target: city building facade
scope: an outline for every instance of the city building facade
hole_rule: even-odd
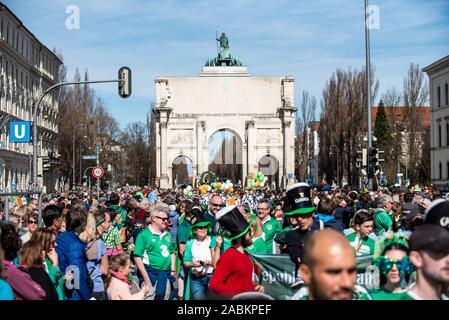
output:
[[[431,175],[432,183],[440,189],[448,191],[447,183],[449,180],[449,55],[422,69],[429,77],[429,83],[431,111],[430,122],[431,132],[430,136],[431,150]]]
[[[10,134],[9,125],[10,121],[32,121],[33,113],[32,107],[35,100],[48,88],[57,83],[59,68],[62,63],[55,54],[41,43],[23,24],[15,14],[0,2],[0,121],[1,126],[0,145],[0,188],[23,190],[28,188],[32,178],[32,143],[14,143],[10,141]],[[58,107],[57,92],[55,91],[44,98],[37,113],[38,135],[38,155],[39,159],[38,178],[38,185],[45,187],[45,191],[51,191],[57,188],[58,174]]]

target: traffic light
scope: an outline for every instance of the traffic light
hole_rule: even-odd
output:
[[[119,80],[118,85],[118,90],[119,94],[122,98],[126,98],[130,96],[131,94],[131,72],[130,68],[126,67],[122,67],[119,69],[118,76]]]
[[[364,148],[363,150],[357,150],[356,153],[356,166],[359,167],[365,167],[367,164],[367,149]]]
[[[382,149],[378,149],[378,156],[379,162],[385,162],[385,158],[384,157],[385,151]]]
[[[369,155],[368,164],[368,176],[373,178],[379,168],[378,161],[379,163],[379,159],[378,156],[379,152],[378,149],[374,148],[371,148],[370,147],[368,157]]]
[[[50,159],[49,157],[42,157],[43,172],[47,172],[49,171],[51,166]]]

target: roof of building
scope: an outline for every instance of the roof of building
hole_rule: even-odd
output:
[[[449,67],[449,55],[446,56],[436,61],[428,66],[423,68],[422,70],[428,74],[432,74],[444,68]]]
[[[384,106],[385,112],[390,119],[394,118],[397,121],[402,121],[404,120],[404,116],[406,112],[408,107],[404,106],[400,106],[394,107]],[[431,108],[428,106],[423,106],[418,109],[422,116],[420,117],[424,126],[430,126],[430,112]],[[372,125],[374,128],[376,119],[378,107],[377,106],[373,106],[371,110],[372,121]]]
[[[63,63],[54,52],[47,47],[41,42],[39,40],[22,22],[4,3],[0,1],[0,11],[4,9],[12,16],[16,19],[18,23],[17,27],[21,27],[28,32],[31,37],[35,39],[34,40],[49,52],[53,57],[56,60],[61,64],[63,64]]]

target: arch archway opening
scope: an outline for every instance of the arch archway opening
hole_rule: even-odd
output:
[[[182,184],[193,184],[193,165],[192,161],[189,157],[181,155],[177,157],[173,160],[172,167],[172,173],[173,185],[176,186]]]
[[[225,180],[229,179],[235,183],[242,182],[243,176],[243,156],[242,141],[239,135],[234,130],[228,129],[220,129],[210,136],[208,145],[209,149],[209,162],[208,171],[214,172],[220,180]]]

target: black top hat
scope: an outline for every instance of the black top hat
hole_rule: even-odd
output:
[[[284,213],[289,216],[294,215],[308,214],[314,212],[316,208],[313,204],[310,197],[310,187],[307,183],[301,182],[290,186],[286,189],[286,193],[287,199],[291,206],[291,211]]]
[[[250,228],[251,224],[247,222],[245,218],[235,205],[227,206],[216,213],[216,218],[220,225],[224,231],[224,237],[228,238],[229,240],[233,240],[242,236],[246,234]]]
[[[449,201],[443,199],[439,199],[432,202],[430,206],[426,209],[425,214],[425,223],[435,224],[440,226],[449,230]]]

